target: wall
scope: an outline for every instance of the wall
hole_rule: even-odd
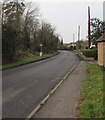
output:
[[[104,66],[105,68],[105,42],[98,42],[98,63],[100,66]]]

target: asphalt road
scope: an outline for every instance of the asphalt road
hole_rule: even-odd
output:
[[[3,70],[2,91],[3,89],[3,100],[2,105],[3,109],[2,110],[3,118],[26,118],[28,115],[41,101],[54,87],[60,80],[61,78],[65,76],[68,71],[75,65],[79,63],[79,58],[74,54],[67,51],[62,51],[59,55],[52,57],[48,59],[33,63],[18,67],[5,70]]]

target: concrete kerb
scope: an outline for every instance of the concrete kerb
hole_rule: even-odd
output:
[[[84,56],[82,52],[77,52],[78,55],[85,61],[95,61],[95,58],[93,57],[86,57],[85,54]]]
[[[37,60],[26,63],[18,65],[11,67],[2,69],[1,67],[0,70],[4,71],[5,70],[18,67],[26,65],[37,62],[50,58],[55,56],[59,54],[61,52],[59,52],[57,53],[52,56],[47,57]]]
[[[78,65],[75,65],[63,78],[50,92],[48,94],[39,104],[27,117],[25,120],[32,118],[35,113],[45,104],[47,100],[51,97],[58,87],[62,84],[65,79],[66,81],[66,79],[69,75],[76,67]]]

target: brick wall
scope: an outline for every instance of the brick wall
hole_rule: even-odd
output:
[[[98,42],[98,63],[100,66],[104,66],[105,68],[105,42]]]

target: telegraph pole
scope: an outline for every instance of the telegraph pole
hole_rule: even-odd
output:
[[[77,48],[79,51],[79,47],[80,35],[80,25],[78,25],[78,43],[77,41],[78,45],[77,43]]]
[[[80,24],[78,27],[78,43],[80,40]]]
[[[90,40],[90,7],[88,5],[88,47],[90,48],[91,41]]]
[[[73,51],[75,48],[74,44],[75,38],[74,33],[73,35]]]
[[[74,44],[75,37],[73,33],[73,42]]]

